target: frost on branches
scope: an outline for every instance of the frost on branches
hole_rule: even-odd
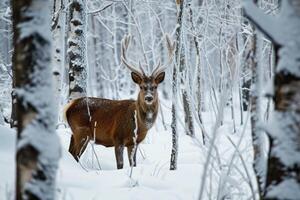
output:
[[[22,1],[12,0],[14,41],[14,53],[13,58],[14,76],[16,81],[15,88],[17,103],[17,129],[18,133],[17,150],[17,183],[16,199],[55,199],[55,179],[58,166],[58,160],[60,157],[60,144],[58,136],[55,133],[55,109],[53,109],[53,93],[51,81],[51,45],[49,0],[42,0]]]

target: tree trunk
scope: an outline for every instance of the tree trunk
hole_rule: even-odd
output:
[[[64,45],[63,38],[63,18],[61,13],[64,8],[63,4],[63,0],[54,0],[53,3],[52,18],[52,22],[51,27],[53,39],[53,49],[52,47],[53,53],[52,51],[53,59],[53,71],[54,89],[55,101],[56,101],[55,105],[59,105],[60,96],[61,90],[61,72],[63,68],[63,58],[62,60],[63,54]]]
[[[178,147],[178,141],[177,120],[177,92],[178,70],[178,66],[180,62],[181,42],[182,44],[181,35],[182,27],[183,7],[184,1],[182,0],[178,0],[176,1],[177,11],[177,22],[178,26],[176,28],[176,42],[175,57],[175,61],[173,66],[172,85],[172,121],[171,125],[172,129],[172,149],[171,153],[170,170],[176,170],[177,168]]]
[[[54,119],[56,114],[53,108],[53,95],[52,91],[51,68],[51,45],[50,22],[50,1],[46,0],[40,0],[24,1],[12,0],[12,7],[13,15],[14,51],[13,60],[15,87],[17,126],[17,132],[16,179],[16,199],[55,199],[55,183],[56,173],[58,166],[58,160],[60,156],[59,138],[55,133],[55,124]]]
[[[242,34],[244,44],[245,43],[248,41],[247,45],[246,43],[245,46],[245,51],[244,49],[242,58],[244,62],[242,64],[242,90],[242,105],[243,111],[247,111],[250,104],[250,94],[251,80],[251,76],[247,74],[251,74],[250,71],[254,68],[249,66],[253,66],[252,62],[254,62],[254,59],[252,53],[253,53],[253,49],[255,49],[256,37],[257,36],[253,35],[252,36],[245,33]],[[243,23],[246,25],[250,24],[249,23],[248,20],[245,19]],[[252,26],[253,33],[254,35],[254,27]],[[249,39],[246,38],[249,37]]]
[[[4,125],[5,119],[4,113],[3,110],[1,103],[0,106],[0,125]]]
[[[194,127],[192,115],[191,111],[190,98],[189,100],[190,96],[188,93],[189,89],[189,84],[190,80],[188,75],[188,71],[186,63],[185,52],[185,47],[183,42],[180,42],[181,47],[178,48],[180,48],[179,57],[179,73],[181,77],[180,80],[181,87],[179,88],[182,88],[181,91],[183,106],[184,111],[185,127],[185,131],[187,135],[194,137]],[[185,5],[183,0],[182,2],[181,19],[181,24],[184,17],[184,9]],[[185,36],[183,35],[185,34],[180,33],[181,37]],[[182,33],[182,29],[181,27],[181,31]],[[182,40],[182,38],[179,39]]]
[[[250,65],[252,73],[251,81],[250,102],[251,122],[252,144],[253,144],[254,160],[253,167],[256,175],[256,179],[258,184],[258,192],[260,197],[262,197],[264,189],[265,181],[265,159],[263,154],[264,150],[264,132],[259,128],[259,124],[262,123],[261,112],[261,107],[260,109],[261,104],[260,100],[261,84],[260,77],[263,74],[260,74],[261,70],[259,70],[259,56],[261,52],[259,48],[263,48],[260,44],[262,43],[262,38],[259,38],[253,26],[253,35],[251,41],[252,42],[251,47]]]
[[[246,61],[248,67],[251,71],[251,80],[248,85],[251,89],[248,95],[250,94],[249,99],[243,99],[250,103],[251,121],[251,127],[252,141],[254,157],[253,168],[255,172],[258,189],[258,193],[261,198],[263,196],[265,181],[265,159],[263,155],[264,149],[264,143],[263,132],[259,128],[259,123],[262,123],[260,105],[261,107],[260,98],[260,94],[261,90],[259,78],[263,74],[260,74],[258,68],[261,67],[258,63],[259,57],[259,53],[262,53],[259,48],[262,48],[261,43],[261,38],[259,38],[255,27],[251,24],[252,34],[249,39],[248,51]],[[246,109],[249,105],[245,105]],[[257,3],[256,0],[253,2]]]
[[[272,114],[271,124],[268,130],[270,141],[270,149],[268,161],[268,168],[266,184],[266,189],[264,199],[299,199],[300,193],[300,142],[300,89],[300,56],[298,52],[300,52],[300,5],[298,0],[287,0],[281,2],[281,10],[278,17],[272,17],[265,14],[255,6],[254,2],[246,2],[245,7],[246,15],[261,31],[272,40],[279,56],[279,59],[276,68],[274,83],[274,96],[275,110]]]
[[[251,130],[253,150],[254,157],[253,168],[256,176],[256,180],[258,189],[258,193],[261,199],[263,195],[265,182],[265,178],[266,174],[265,167],[266,159],[263,154],[264,150],[264,132],[259,129],[259,125],[262,121],[261,116],[261,112],[260,105],[261,107],[260,98],[260,94],[261,90],[259,78],[262,75],[258,69],[259,65],[258,67],[259,54],[262,53],[259,48],[262,48],[260,44],[261,40],[258,36],[257,32],[254,26],[251,24],[250,26],[252,31],[252,35],[244,36],[244,40],[249,42],[246,44],[245,51],[243,56],[244,62],[243,70],[244,74],[243,82],[242,86],[243,106],[243,111],[247,111],[250,105],[251,120]],[[251,76],[247,76],[249,70],[251,72]],[[249,24],[245,19],[244,24]],[[253,1],[257,4],[257,0]],[[248,40],[246,37],[250,37]]]
[[[185,124],[186,134],[192,137],[194,137],[195,136],[194,129],[193,117],[192,116],[191,107],[190,103],[191,103],[189,98],[190,98],[185,88],[182,92],[183,105],[185,118]]]
[[[201,124],[202,122],[202,117],[201,112],[203,111],[204,105],[203,91],[202,78],[201,79],[202,74],[201,63],[200,64],[201,59],[199,43],[197,36],[196,35],[192,37],[192,41],[194,44],[194,45],[196,52],[196,56],[195,58],[197,78],[196,79],[196,92],[195,90],[196,96],[196,102],[197,116]],[[193,19],[193,12],[191,4],[189,4],[189,18],[191,25],[192,30],[195,31],[195,27]],[[205,137],[203,132],[202,131],[202,136],[203,144],[205,144]],[[200,0],[198,3],[199,6],[201,6],[203,2]],[[202,18],[201,18],[199,23],[202,24]],[[194,125],[190,126],[193,127],[193,126]]]
[[[180,81],[181,79],[180,84],[183,85],[179,88],[183,88],[181,90],[183,106],[184,113],[185,129],[186,134],[190,136],[194,137],[194,127],[192,115],[191,110],[190,102],[188,93],[189,81],[188,74],[187,76],[188,70],[185,68],[187,67],[185,61],[185,48],[182,46],[181,46],[179,56],[179,73],[181,76]],[[183,45],[182,43],[180,44]]]
[[[86,58],[86,35],[85,37],[86,29],[86,4],[85,0],[71,0],[69,11],[69,16],[68,18],[69,22],[68,45],[69,79],[69,100],[81,97],[86,96],[87,79]]]
[[[9,123],[8,121],[8,117],[4,110],[7,107],[11,104],[11,99],[7,99],[5,94],[8,94],[11,89],[12,88],[7,86],[11,85],[12,78],[11,75],[11,54],[12,46],[11,42],[12,40],[12,36],[11,31],[12,33],[11,18],[11,12],[9,4],[10,4],[9,0],[2,0],[0,3],[1,16],[0,23],[0,39],[1,43],[0,50],[0,124],[5,123],[3,122]]]

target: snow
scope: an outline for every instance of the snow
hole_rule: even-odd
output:
[[[297,117],[297,113],[288,112],[286,113],[278,112],[274,111],[270,120],[269,124],[268,133],[271,134],[274,139],[274,144],[275,148],[273,149],[273,153],[275,154],[277,158],[281,159],[281,163],[282,163],[286,166],[290,166],[291,168],[296,165],[300,164],[300,159],[298,146],[299,143],[298,136],[294,134],[292,130],[296,128],[293,124],[297,125],[296,126],[300,123],[300,119]],[[281,134],[284,132],[286,134]]]
[[[179,125],[179,144],[178,163],[177,170],[169,171],[171,149],[172,145],[171,140],[171,110],[164,106],[162,106],[166,121],[169,129],[165,131],[161,122],[161,117],[159,114],[157,121],[149,132],[144,142],[140,144],[137,153],[137,167],[133,168],[132,176],[130,179],[130,168],[126,151],[124,153],[124,168],[120,170],[116,170],[116,162],[113,148],[106,148],[100,145],[93,145],[101,166],[100,170],[92,147],[92,143],[88,145],[80,160],[80,164],[76,162],[68,151],[71,130],[67,128],[62,128],[56,129],[63,147],[57,175],[57,199],[62,200],[114,199],[125,200],[140,199],[189,200],[198,199],[199,191],[201,184],[201,179],[208,152],[207,147],[204,147],[194,139],[184,134],[184,130]],[[228,197],[241,200],[251,198],[251,194],[248,181],[255,181],[245,179],[246,176],[239,158],[235,156],[235,149],[226,137],[230,137],[236,145],[242,136],[239,149],[253,178],[252,167],[252,152],[250,130],[249,124],[246,126],[237,126],[237,133],[232,134],[232,123],[229,108],[225,108],[224,125],[216,129],[217,135],[214,144],[211,161],[207,168],[206,182],[202,199]],[[15,149],[15,131],[0,125],[0,199],[12,199],[9,194],[13,193],[15,172],[15,163],[14,159]],[[203,112],[203,118],[206,130],[211,130],[215,123],[213,112]],[[233,157],[234,156],[232,167],[229,174],[226,173]],[[196,127],[196,137],[200,137],[199,127]],[[162,105],[169,105],[171,102],[163,102]],[[247,132],[242,134],[243,127]],[[183,117],[183,112],[178,114]],[[239,171],[234,169],[239,167]],[[221,183],[222,188],[219,187]]]
[[[50,22],[47,18],[47,16],[50,16],[50,8],[49,10],[47,6],[45,6],[45,2],[47,2],[47,0],[44,0],[40,1],[32,1],[30,8],[27,8],[25,12],[23,12],[24,16],[22,17],[27,18],[31,20],[24,20],[21,24],[20,22],[17,26],[20,30],[20,35],[19,37],[21,40],[26,38],[36,33],[45,39],[49,38],[51,36],[50,29]]]
[[[267,193],[268,198],[287,199],[291,200],[295,200],[299,199],[300,195],[300,188],[299,184],[294,180],[296,179],[286,179],[279,184],[274,187],[271,186],[268,192]]]

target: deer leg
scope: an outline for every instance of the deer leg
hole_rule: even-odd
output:
[[[123,155],[124,145],[115,145],[115,154],[117,165],[117,169],[122,169],[123,167]]]
[[[136,164],[136,155],[138,146],[136,145],[135,149],[134,146],[135,145],[131,145],[127,147],[128,157],[129,162],[130,166],[134,166],[135,168]]]
[[[84,137],[86,138],[82,138],[81,143],[78,154],[77,153],[78,159],[79,159],[85,150],[88,144],[89,140],[89,136]]]

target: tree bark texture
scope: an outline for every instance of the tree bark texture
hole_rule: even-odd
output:
[[[176,1],[177,11],[177,17],[176,38],[175,60],[173,67],[172,82],[172,121],[171,125],[172,131],[172,149],[171,153],[170,170],[176,170],[177,168],[178,147],[178,141],[177,120],[177,98],[178,90],[177,92],[178,72],[178,66],[180,62],[180,58],[181,40],[182,22],[183,10],[183,6],[184,2],[183,0]]]
[[[86,4],[85,0],[71,0],[69,8],[69,14],[68,18],[69,22],[68,43],[68,47],[69,71],[69,96],[70,100],[81,97],[86,96],[87,79],[86,56]]]
[[[17,138],[16,171],[16,199],[55,199],[55,181],[60,153],[59,139],[55,132],[55,114],[53,104],[53,97],[51,75],[51,44],[50,21],[50,0],[36,0],[26,1],[12,0],[13,24],[13,30],[14,34],[13,43],[14,47],[13,62],[13,72],[15,87],[14,92],[16,100]]]

